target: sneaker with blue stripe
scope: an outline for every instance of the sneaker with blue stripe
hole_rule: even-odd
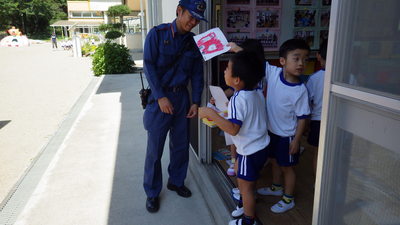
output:
[[[242,218],[238,219],[232,220],[229,222],[229,225],[244,225],[242,222]],[[257,225],[257,223],[255,220],[253,224],[250,225]]]
[[[280,200],[280,201],[271,207],[271,211],[275,213],[283,213],[291,209],[295,206],[294,200],[293,199],[290,203],[286,203],[282,200]]]

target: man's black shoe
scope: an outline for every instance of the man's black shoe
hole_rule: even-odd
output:
[[[190,190],[185,186],[184,185],[180,187],[177,186],[169,183],[167,186],[168,189],[174,191],[176,191],[179,196],[187,198],[191,196],[192,194]]]
[[[150,198],[148,197],[146,201],[146,208],[148,212],[153,213],[157,212],[159,209],[159,197]]]

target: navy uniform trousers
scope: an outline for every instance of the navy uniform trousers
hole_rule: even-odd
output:
[[[144,127],[148,133],[148,139],[145,166],[144,179],[144,187],[147,197],[158,197],[161,191],[163,183],[162,176],[161,159],[167,134],[169,131],[170,162],[168,168],[169,178],[168,182],[177,186],[183,186],[187,173],[189,158],[189,120],[186,116],[189,109],[189,98],[187,90],[181,90],[177,92],[165,92],[166,96],[172,104],[174,109],[174,114],[172,115],[161,112],[160,108],[157,101],[152,103],[147,106],[143,116]]]

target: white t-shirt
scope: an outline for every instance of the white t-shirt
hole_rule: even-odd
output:
[[[321,121],[322,101],[323,96],[324,78],[325,70],[320,70],[318,71],[312,75],[310,77],[306,84],[307,90],[308,88],[308,93],[311,111],[311,120],[316,120]]]
[[[298,119],[307,118],[309,117],[310,113],[307,90],[305,86],[302,82],[298,83],[289,83],[284,78],[282,68],[270,65],[266,62],[266,69],[267,96],[266,100],[268,123],[268,129],[273,133],[282,137],[294,136],[296,131]]]
[[[233,142],[237,148],[237,152],[242,155],[250,155],[265,148],[269,143],[270,139],[267,132],[266,113],[264,96],[259,88],[254,90],[241,90],[234,93],[229,102],[228,113],[228,119],[233,123],[241,125],[241,127],[237,135],[232,137]]]

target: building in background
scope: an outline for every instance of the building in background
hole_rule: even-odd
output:
[[[124,17],[124,23],[126,24],[128,33],[139,32],[141,31],[141,23],[140,19],[141,5],[141,0],[72,0],[68,0],[67,3],[67,8],[68,20],[62,20],[58,21],[51,25],[53,27],[63,27],[66,29],[73,27],[75,28],[77,33],[98,33],[98,27],[102,24],[107,24],[111,22],[111,20],[106,13],[109,7],[124,4],[128,6],[132,11],[130,15]],[[63,29],[63,33],[66,37],[67,31]]]

